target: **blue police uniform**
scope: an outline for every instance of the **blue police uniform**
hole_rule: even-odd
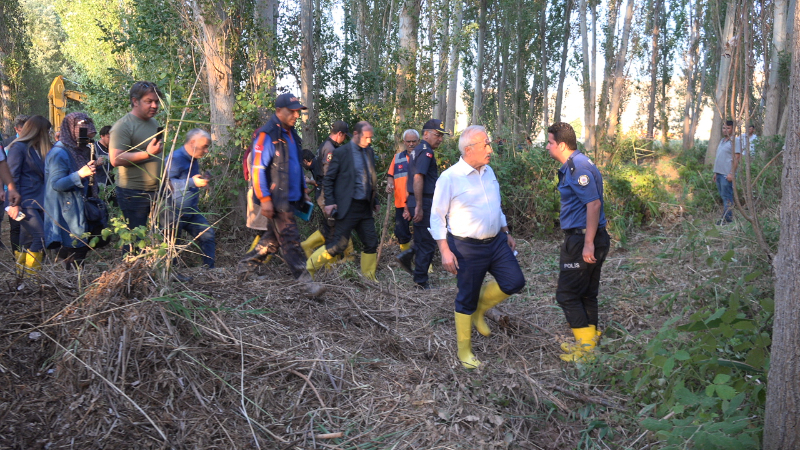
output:
[[[558,189],[561,195],[561,209],[560,213],[561,227],[566,235],[560,251],[560,271],[556,299],[563,310],[571,329],[582,328],[598,324],[598,297],[601,268],[610,248],[610,238],[605,228],[606,222],[603,205],[603,183],[602,176],[593,162],[579,151],[575,151],[561,167],[558,174]],[[601,203],[598,227],[594,240],[596,263],[588,264],[583,259],[583,251],[587,220],[587,204],[599,199]]]
[[[413,222],[414,228],[413,240],[415,253],[413,279],[416,284],[427,288],[428,278],[428,271],[436,249],[437,245],[429,230],[432,201],[438,175],[438,170],[433,148],[425,140],[421,140],[414,150],[409,162],[409,169],[407,185],[409,193],[407,204],[412,218],[418,201],[422,201],[423,217],[421,223]],[[423,199],[417,199],[414,193],[413,181],[416,174],[424,174]]]

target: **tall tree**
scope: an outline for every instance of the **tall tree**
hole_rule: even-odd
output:
[[[780,211],[780,239],[774,264],[775,295],[773,331],[765,415],[763,449],[770,450],[800,448],[800,384],[800,356],[796,350],[800,345],[800,311],[795,303],[800,296],[800,191],[796,188],[800,182],[800,136],[794,132],[787,135],[783,158],[782,195]],[[792,40],[791,45],[791,76],[788,102],[790,106],[788,120],[792,130],[800,129],[800,40]],[[794,36],[800,35],[800,12],[795,8],[793,24]]]
[[[305,145],[311,148],[317,148],[317,131],[318,113],[315,101],[314,77],[315,73],[314,42],[314,10],[315,12],[313,0],[301,0],[300,25],[302,37],[301,58],[301,95],[303,103],[308,109],[304,110],[305,117],[302,126],[302,137]]]
[[[548,76],[547,42],[546,36],[547,14],[547,6],[548,2],[544,0],[539,19],[540,47],[542,74],[541,86],[542,92],[542,124],[543,130],[547,130],[550,124],[549,119],[549,96],[548,89],[549,85]],[[532,88],[531,99],[531,106],[533,103],[533,90]],[[533,112],[531,107],[531,116],[533,119]]]
[[[478,36],[477,47],[476,72],[475,87],[471,125],[477,124],[481,122],[483,109],[483,94],[485,47],[487,24],[487,0],[479,0]]]
[[[774,135],[778,133],[780,121],[780,94],[781,88],[780,84],[779,69],[781,59],[780,56],[786,49],[787,37],[786,24],[788,0],[775,0],[773,7],[774,16],[770,62],[766,96],[766,101],[765,114],[762,133],[764,137]]]
[[[694,107],[694,103],[700,101],[699,96],[702,96],[702,90],[698,93],[697,89],[698,81],[698,75],[700,72],[699,62],[700,32],[700,14],[703,3],[697,2],[694,10],[689,6],[689,18],[688,25],[690,29],[690,36],[684,58],[685,63],[684,76],[686,84],[684,100],[684,109],[683,132],[682,149],[689,150],[694,145],[694,131],[692,127]]]
[[[563,43],[559,76],[554,115],[554,122],[560,122],[563,99],[564,82],[566,77],[566,68],[569,46],[571,27],[570,18],[574,3],[574,0],[567,0],[564,6],[564,18],[563,22],[564,30]]]
[[[628,0],[624,22],[622,36],[620,40],[620,50],[616,53],[613,84],[611,92],[610,104],[608,118],[608,123],[606,135],[611,139],[615,137],[620,115],[622,94],[624,86],[624,71],[626,62],[631,30],[634,7],[634,0]]]
[[[713,165],[715,159],[717,147],[721,139],[721,135],[722,123],[728,113],[728,91],[730,80],[731,59],[729,53],[728,42],[734,37],[734,24],[736,8],[736,2],[729,2],[727,7],[724,25],[721,34],[718,39],[718,52],[719,58],[717,76],[717,81],[714,98],[713,117],[711,132],[705,158],[705,164],[709,165]]]
[[[233,58],[232,40],[234,31],[231,18],[222,2],[208,2],[203,4],[192,2],[194,17],[200,29],[199,41],[206,63],[206,70],[210,104],[211,131],[212,141],[218,147],[227,148],[231,137],[231,128],[234,124]]]
[[[457,94],[457,88],[459,69],[459,65],[462,39],[461,34],[463,19],[463,0],[455,0],[455,12],[452,30],[451,41],[450,62],[447,103],[445,126],[447,130],[454,132],[456,116],[456,105],[458,101]]]
[[[605,63],[598,108],[598,117],[597,138],[598,142],[603,142],[606,134],[607,126],[607,112],[609,100],[609,92],[612,80],[615,55],[615,47],[614,43],[616,34],[616,25],[619,12],[620,0],[610,0],[608,6],[608,20],[605,29],[605,41],[603,44],[604,57]]]
[[[421,4],[421,0],[405,0],[400,11],[399,28],[399,37],[400,55],[396,70],[397,82],[397,121],[400,127],[404,127],[412,120],[416,88],[416,66],[418,47],[418,29]]]
[[[451,39],[450,34],[450,0],[445,0],[442,11],[443,17],[443,30],[441,34],[441,38],[438,42],[439,49],[438,60],[438,67],[436,75],[436,81],[434,93],[434,110],[433,117],[445,123],[447,106],[447,87],[450,44]]]
[[[251,81],[255,92],[263,89],[270,93],[275,94],[275,65],[273,57],[275,49],[274,41],[276,36],[277,24],[276,16],[278,0],[255,0],[254,11],[256,38],[254,44],[253,65]]]
[[[646,136],[649,140],[654,138],[656,99],[656,95],[658,86],[659,50],[660,16],[661,4],[661,0],[655,0],[650,4],[652,5],[651,14],[651,34],[651,59],[650,68],[651,72],[649,92],[648,115]]]
[[[579,11],[583,61],[582,80],[584,95],[584,120],[585,124],[584,131],[585,145],[587,152],[593,152],[596,148],[594,140],[595,133],[596,79],[595,70],[596,48],[596,24],[594,18],[596,16],[594,7],[587,7],[587,0],[580,0],[580,13]],[[592,12],[592,20],[593,24],[592,28],[593,42],[591,54],[589,49],[588,20],[587,13]]]

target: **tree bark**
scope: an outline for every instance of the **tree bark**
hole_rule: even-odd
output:
[[[624,85],[624,71],[627,55],[632,20],[634,9],[634,0],[628,0],[619,51],[617,53],[615,60],[614,78],[613,83],[610,102],[607,131],[606,135],[611,139],[615,138],[620,114],[622,93]]]
[[[698,1],[696,11],[690,14],[689,22],[690,30],[690,37],[687,51],[685,55],[686,70],[684,71],[686,83],[686,90],[684,100],[684,117],[683,126],[682,147],[684,151],[692,148],[694,144],[694,135],[692,132],[692,114],[694,110],[694,102],[699,100],[696,92],[698,73],[697,68],[699,56],[700,22],[698,12],[702,4]]]
[[[786,22],[788,0],[776,0],[774,4],[774,14],[772,40],[772,48],[770,58],[770,63],[767,88],[765,114],[762,135],[765,137],[772,136],[778,133],[780,121],[780,90],[779,69],[780,61],[779,54],[785,50],[787,41]]]
[[[399,33],[400,56],[396,71],[397,83],[397,97],[398,101],[397,112],[397,122],[400,127],[406,127],[412,116],[415,96],[416,64],[418,45],[417,31],[421,5],[420,0],[405,0],[400,12]]]
[[[487,4],[487,0],[480,0],[479,13],[479,24],[477,48],[476,71],[475,87],[472,116],[471,121],[472,125],[478,124],[481,120],[483,108],[483,84],[484,70],[485,48],[485,39],[487,24],[486,16]]]
[[[775,310],[773,326],[772,345],[765,413],[763,449],[768,450],[800,448],[800,386],[797,381],[800,377],[800,329],[797,325],[800,320],[800,311],[795,303],[800,296],[800,191],[796,188],[800,182],[800,137],[796,130],[800,129],[800,41],[795,40],[791,45],[792,56],[790,85],[788,102],[790,106],[788,121],[793,132],[787,135],[782,181],[782,195],[780,213],[780,239],[774,264],[775,286]],[[793,26],[795,36],[800,32],[800,15],[796,9]]]
[[[11,100],[11,89],[7,82],[6,77],[5,63],[6,55],[1,49],[0,52],[0,130],[6,135],[10,135],[13,131],[13,125],[12,114],[10,106]]]
[[[587,7],[587,0],[581,0],[579,14],[583,61],[582,80],[584,95],[584,144],[587,154],[595,150],[593,139],[594,133],[594,126],[595,100],[593,96],[594,88],[594,77],[592,68],[594,68],[594,55],[590,54],[589,45]]]
[[[571,28],[570,21],[571,11],[574,4],[574,0],[567,0],[565,7],[565,13],[563,23],[565,28],[562,51],[558,85],[554,115],[554,122],[561,122],[561,113],[563,98],[563,88],[566,75],[566,68],[569,46],[569,41]]]
[[[614,66],[615,50],[614,39],[616,35],[616,27],[619,11],[620,0],[609,0],[608,23],[606,30],[606,37],[604,45],[604,55],[605,63],[598,109],[598,123],[597,132],[598,136],[597,141],[603,143],[607,128],[607,114],[609,99],[609,89],[612,82],[612,71]]]
[[[731,58],[723,56],[726,47],[726,43],[733,38],[735,13],[736,2],[729,2],[727,9],[725,23],[719,41],[719,48],[718,53],[720,57],[718,70],[717,83],[715,91],[712,128],[705,160],[705,165],[713,165],[715,159],[717,147],[721,139],[721,135],[722,123],[728,111],[726,98],[727,98],[730,74]]]
[[[548,76],[548,62],[547,55],[548,57],[546,38],[547,10],[547,2],[543,2],[540,18],[540,52],[542,60],[542,120],[543,134],[550,125],[549,120],[549,96],[548,89],[549,85]],[[533,102],[533,90],[532,88],[531,97],[531,105]],[[530,109],[531,117],[533,117],[533,108]]]
[[[443,14],[444,26],[442,35],[443,39],[439,46],[438,67],[436,78],[435,100],[433,117],[444,122],[446,118],[447,102],[448,59],[448,55],[450,47],[450,0],[446,0],[442,12]]]
[[[318,118],[318,114],[315,103],[314,80],[315,67],[314,50],[314,5],[313,0],[301,0],[301,8],[300,21],[302,38],[301,53],[301,99],[308,109],[303,111],[302,136],[304,145],[313,149],[317,148],[317,142],[316,129]]]
[[[192,3],[193,11],[201,30],[203,54],[206,60],[206,69],[209,93],[212,143],[217,147],[227,148],[231,137],[231,128],[234,124],[234,100],[232,62],[232,51],[229,45],[232,31],[231,21],[226,12],[217,4],[209,4],[204,12],[197,3]],[[228,148],[229,156],[233,157],[234,148]]]
[[[649,92],[648,119],[646,133],[647,139],[654,139],[656,97],[658,82],[659,41],[660,24],[659,20],[661,5],[661,0],[655,0],[652,12],[652,19],[651,62],[651,82]]]
[[[278,0],[256,0],[254,10],[255,21],[259,32],[258,39],[253,57],[253,66],[251,79],[253,92],[258,93],[264,91],[274,96],[276,92],[274,62],[272,56],[274,52],[274,45],[276,33],[276,13]],[[270,107],[265,107],[260,110],[262,122],[266,121],[271,111]]]
[[[462,23],[463,21],[463,0],[455,0],[456,4],[455,9],[455,19],[453,23],[453,27],[451,43],[452,47],[450,55],[450,63],[447,107],[445,123],[446,130],[453,132],[455,127],[456,115],[456,106],[458,102],[457,95],[457,87],[459,71],[461,36]]]
[[[505,113],[506,107],[506,98],[507,81],[509,45],[504,32],[499,37],[501,49],[500,48],[501,60],[502,58],[501,65],[500,74],[497,91],[497,103],[498,107],[497,122],[497,130],[500,131],[504,128],[506,115]]]

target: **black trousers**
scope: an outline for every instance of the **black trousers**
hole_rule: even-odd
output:
[[[267,229],[262,232],[260,240],[254,249],[246,254],[239,262],[244,263],[250,263],[261,264],[269,255],[276,254],[280,251],[294,278],[296,279],[306,272],[306,259],[305,254],[300,246],[300,236],[293,211],[284,211],[276,210],[273,217],[268,220]]]
[[[603,228],[598,230],[594,239],[596,264],[589,264],[584,261],[582,256],[585,236],[581,234],[566,235],[560,251],[560,271],[556,296],[556,300],[561,307],[571,328],[584,328],[590,325],[598,326],[598,294],[602,266],[608,254],[610,246],[610,238],[606,230]]]
[[[428,282],[428,271],[435,252],[437,248],[437,244],[429,232],[430,222],[430,217],[432,206],[432,198],[423,197],[423,218],[421,222],[413,222],[414,227],[413,244],[415,252],[413,281],[418,284],[424,284]],[[415,196],[408,196],[407,205],[413,217],[416,206],[416,201]]]
[[[363,253],[376,253],[378,245],[378,236],[375,227],[373,212],[370,206],[370,202],[366,200],[355,200],[354,198],[346,215],[343,219],[337,220],[332,232],[332,238],[326,242],[326,249],[331,256],[342,254],[347,247],[352,231],[356,231],[363,245]]]
[[[395,208],[395,223],[394,232],[399,244],[405,244],[411,241],[412,237],[409,226],[410,226],[410,222],[403,217],[404,208]]]

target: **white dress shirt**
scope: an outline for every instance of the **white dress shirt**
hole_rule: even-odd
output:
[[[497,236],[503,227],[507,226],[506,218],[501,209],[501,201],[499,184],[493,171],[487,164],[479,170],[473,168],[461,158],[459,162],[444,171],[438,179],[433,199],[430,221],[430,233],[435,240],[445,240],[447,232],[459,237],[466,237],[476,239],[485,239]]]

